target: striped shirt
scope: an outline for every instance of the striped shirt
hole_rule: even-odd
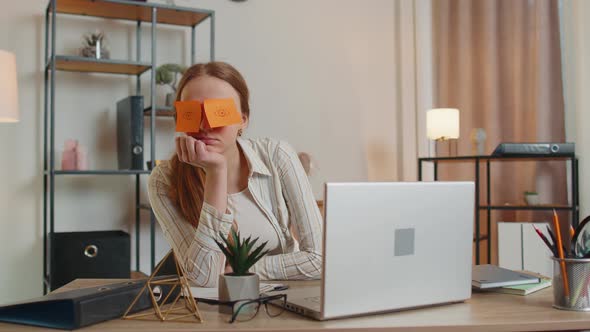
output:
[[[257,273],[261,279],[272,280],[286,280],[317,279],[321,277],[322,255],[322,225],[320,212],[315,200],[310,183],[295,151],[290,145],[284,142],[270,139],[246,139],[238,138],[238,142],[249,164],[248,187],[256,203],[264,213],[277,233],[279,240],[280,254],[265,256],[251,268],[249,272]],[[213,239],[220,241],[219,232],[227,236],[235,219],[231,212],[221,213],[207,203],[203,203],[198,225],[196,228],[186,221],[180,209],[169,197],[172,170],[168,162],[161,162],[151,173],[148,183],[148,195],[154,213],[163,231],[164,236],[177,256],[180,264],[189,278],[199,286],[210,287],[216,286],[219,274],[224,272],[225,258]]]

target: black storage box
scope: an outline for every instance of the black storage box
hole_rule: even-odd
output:
[[[77,278],[130,278],[130,238],[128,233],[121,231],[94,231],[92,232],[75,232],[53,233],[50,239],[50,260],[49,265],[51,290],[58,288]]]

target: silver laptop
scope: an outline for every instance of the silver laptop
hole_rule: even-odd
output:
[[[323,259],[322,279],[319,286],[287,290],[287,309],[320,320],[338,318],[464,301],[471,297],[472,248],[474,213],[474,182],[393,182],[389,183],[326,183],[325,188]]]

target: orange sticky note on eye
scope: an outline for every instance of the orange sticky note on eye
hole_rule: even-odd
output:
[[[202,112],[202,104],[198,101],[176,101],[174,105],[176,112],[176,132],[199,132],[201,124]]]
[[[211,128],[221,127],[236,124],[242,124],[242,119],[232,98],[226,99],[206,99],[203,106],[205,115]]]

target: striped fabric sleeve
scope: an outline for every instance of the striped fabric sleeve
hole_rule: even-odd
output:
[[[196,286],[207,287],[213,287],[217,285],[218,276],[223,272],[225,259],[221,251],[217,246],[213,239],[220,241],[219,233],[227,235],[232,227],[233,217],[231,213],[223,214],[210,205],[204,202],[200,216],[198,227],[192,226],[183,216],[180,210],[169,196],[170,184],[161,167],[159,166],[153,169],[148,182],[148,195],[152,209],[161,227],[165,238],[178,257],[179,263],[188,278],[195,282]]]
[[[307,176],[295,151],[288,143],[281,142],[277,149],[275,158],[280,175],[283,196],[287,204],[290,218],[289,222],[293,229],[299,242],[299,251],[289,253],[263,257],[250,271],[257,273],[263,279],[301,280],[306,279],[317,279],[321,277],[322,255],[322,218]]]

